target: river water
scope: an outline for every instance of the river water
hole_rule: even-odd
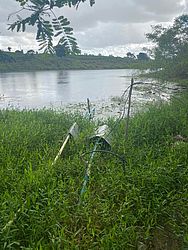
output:
[[[100,106],[99,109],[103,108],[103,112],[110,112],[110,109],[109,105],[112,105],[113,98],[120,97],[124,91],[130,84],[131,78],[138,74],[139,70],[125,69],[121,69],[119,70],[83,70],[49,71],[23,72],[0,73],[0,109],[7,108],[16,108],[21,109],[25,108],[29,109],[50,108],[67,108],[71,110],[76,108],[79,102],[79,108],[82,109],[81,104],[85,105],[86,99],[89,98],[96,105]],[[151,92],[147,95],[142,91],[135,88],[133,92],[133,100],[137,100],[139,103],[154,98],[154,93]],[[117,111],[118,106],[113,104],[113,109]],[[107,105],[109,108],[105,109]]]
[[[58,107],[63,104],[84,102],[88,98],[94,101],[107,99],[112,96],[118,96],[130,83],[130,79],[136,72],[136,70],[81,70],[75,71],[70,70],[66,71],[52,71],[8,73],[0,73],[0,95],[5,97],[0,99],[0,108],[12,105],[24,108],[31,108],[52,107],[50,106]]]

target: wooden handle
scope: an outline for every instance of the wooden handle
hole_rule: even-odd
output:
[[[70,137],[70,134],[68,134],[64,142],[63,143],[63,144],[60,149],[56,157],[55,158],[53,163],[52,164],[53,166],[61,155]]]

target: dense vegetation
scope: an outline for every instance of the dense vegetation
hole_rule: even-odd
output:
[[[17,71],[43,70],[47,70],[70,69],[112,69],[135,68],[141,68],[145,69],[151,66],[148,60],[137,60],[125,57],[125,58],[109,56],[80,55],[74,55],[59,57],[55,55],[43,54],[24,54],[20,52],[6,52],[0,51],[0,72]]]
[[[160,76],[163,76],[163,78],[170,79],[178,78],[179,79],[188,79],[188,15],[184,14],[176,18],[171,26],[165,28],[161,25],[154,26],[152,32],[147,34],[147,38],[155,44],[154,50],[153,51],[153,55],[155,59],[155,63],[157,68],[163,68],[163,71],[160,72]]]
[[[78,115],[72,115],[61,112],[56,113],[49,110],[32,111],[0,110],[0,166],[0,249],[155,249],[179,250],[188,240],[188,209],[187,205],[188,175],[188,145],[187,141],[188,129],[188,100],[187,96],[177,97],[169,103],[151,106],[144,112],[137,113],[131,120],[128,140],[124,140],[124,121],[120,122],[112,132],[112,150],[126,159],[125,173],[121,162],[113,156],[98,154],[94,159],[92,167],[91,178],[83,203],[78,205],[85,169],[85,161],[89,156],[80,157],[82,153],[88,151],[89,147],[86,139],[93,134],[94,128],[98,126],[99,122],[91,123]],[[52,162],[70,126],[76,120],[80,127],[80,134],[77,140],[67,147],[63,157],[52,167]],[[108,124],[113,129],[115,121],[109,119]]]

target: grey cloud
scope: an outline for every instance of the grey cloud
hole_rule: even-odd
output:
[[[0,22],[5,22],[3,23],[7,22],[8,18],[9,15],[15,11],[20,9],[18,3],[17,4],[15,0],[0,0]]]
[[[184,9],[184,11],[183,9],[184,13],[188,13],[188,0],[183,0],[184,5],[183,3]]]
[[[81,4],[78,9],[70,8],[56,9],[57,14],[61,14],[69,18],[74,29],[79,44],[83,49],[104,48],[109,48],[105,50],[110,52],[109,47],[116,53],[117,52],[115,48],[121,46],[121,51],[125,48],[127,44],[135,44],[134,49],[136,45],[146,43],[145,33],[150,31],[150,25],[161,22],[169,22],[176,16],[188,10],[187,7],[187,0],[96,0],[96,4],[92,7],[90,7],[88,2]],[[9,14],[19,9],[19,6],[16,0],[0,0],[0,49],[7,45],[10,42],[16,46],[21,43],[24,48],[36,47],[36,43],[34,35],[34,29],[32,28],[27,29],[27,33],[19,33],[7,31],[7,18]],[[11,40],[7,38],[11,36]]]
[[[0,36],[0,49],[2,49],[2,48],[6,50],[9,47],[11,47],[13,51],[18,50],[24,49],[22,50],[26,51],[30,49],[35,49],[35,51],[38,47],[38,46],[34,38],[33,34],[27,33],[25,33],[25,35],[18,34],[14,36]]]
[[[183,1],[179,0],[160,0],[156,1],[140,0],[135,0],[135,3],[138,5],[142,6],[145,10],[155,14],[156,17],[159,16],[161,17],[162,16],[166,17],[166,21],[169,20],[169,16],[173,15],[181,11],[182,11],[182,7],[181,2]],[[158,20],[157,18],[156,20]]]
[[[67,8],[61,13],[69,17],[72,23],[73,27],[77,30],[84,30],[96,26],[98,21],[106,23],[106,22],[125,23],[146,23],[152,20],[158,22],[171,21],[172,17],[176,16],[183,11],[183,6],[181,6],[181,0],[160,0],[156,1],[146,0],[120,0],[116,1],[110,0],[112,1],[106,0],[96,0],[96,4],[91,8],[88,6],[83,4],[79,7],[77,11],[74,9]]]
[[[90,48],[94,47],[97,48],[111,46],[116,46],[128,44],[133,43],[142,43],[146,42],[145,35],[144,36],[145,33],[150,31],[150,27],[145,25],[146,24],[139,23],[141,24],[130,24],[108,23],[98,23],[98,25],[94,28],[89,29],[85,32],[77,32],[76,35],[80,46]]]

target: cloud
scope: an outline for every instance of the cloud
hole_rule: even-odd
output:
[[[36,50],[38,49],[38,45],[33,34],[29,33],[25,33],[23,37],[23,34],[20,33],[14,36],[0,36],[0,48],[6,50],[7,50],[8,47],[11,47],[12,49],[12,51],[18,50],[22,50],[23,49],[25,51],[32,49]]]
[[[168,24],[172,21],[174,17],[182,13],[185,7],[185,3],[180,0],[160,0],[156,1],[146,0],[120,0],[116,1],[102,0],[96,0],[96,4],[92,8],[87,4],[80,4],[78,10],[70,8],[65,8],[61,13],[69,18],[74,29],[78,42],[82,49],[90,49],[94,48],[95,51],[101,50],[101,48],[105,48],[105,51],[109,51],[110,46],[125,48],[129,44],[144,44],[148,42],[145,37],[145,33],[151,32],[151,25],[158,23]]]
[[[72,24],[78,31],[83,30],[96,26],[98,22],[105,23],[111,22],[128,24],[129,23],[145,23],[153,21],[158,22],[162,22],[171,21],[173,17],[177,15],[182,12],[184,7],[181,0],[160,0],[156,1],[146,0],[119,0],[115,1],[103,0],[96,0],[96,4],[92,8],[85,4],[81,4],[77,10],[70,8],[66,8],[60,13],[66,16],[70,19]]]
[[[81,48],[85,51],[98,51],[103,49],[104,54],[110,51],[117,54],[118,49],[126,51],[126,48],[133,44],[132,49],[140,48],[140,46],[147,43],[145,36],[146,33],[151,31],[151,24],[162,23],[168,23],[172,21],[174,17],[188,10],[187,0],[160,0],[156,1],[148,0],[96,0],[96,4],[92,7],[89,6],[89,0],[81,4],[78,9],[65,7],[65,8],[55,10],[58,15],[63,15],[69,18],[74,29],[76,37]],[[19,33],[7,31],[7,19],[9,14],[20,9],[16,0],[0,0],[0,23],[1,27],[0,34],[0,50],[12,45],[12,47],[19,48],[20,46],[24,49],[32,48],[36,49],[37,47],[33,28],[27,29],[27,33]]]
[[[137,43],[143,43],[146,41],[145,37],[145,33],[150,31],[150,26],[145,26],[145,24],[141,23],[120,24],[111,22],[107,23],[99,23],[93,28],[87,29],[86,31],[76,32],[77,39],[81,46],[87,48],[97,48],[111,46],[116,46],[128,44],[133,43],[133,44]]]
[[[142,6],[145,12],[152,13],[155,15],[157,22],[162,16],[164,19],[164,21],[168,21],[170,16],[172,16],[182,11],[182,1],[180,0],[160,0],[156,1],[140,0],[134,0],[138,5]]]
[[[149,43],[144,43],[140,44],[140,43],[138,44],[130,44],[115,46],[109,46],[101,48],[83,49],[83,53],[92,54],[96,55],[101,54],[106,56],[109,55],[113,55],[122,57],[126,56],[127,52],[134,52],[135,55],[142,51],[144,52],[143,47],[152,48],[152,45]]]

